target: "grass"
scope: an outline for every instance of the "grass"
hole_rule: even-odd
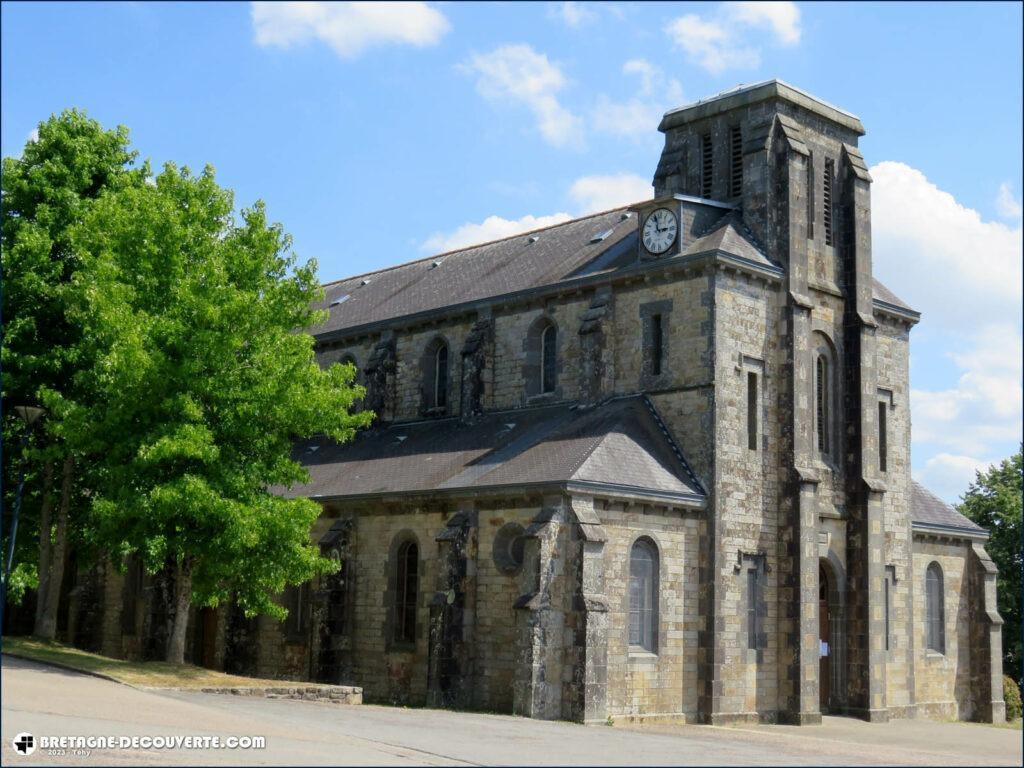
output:
[[[165,662],[135,662],[110,658],[54,642],[50,642],[24,637],[3,637],[2,652],[41,662],[58,664],[85,672],[102,674],[119,682],[138,687],[171,688],[185,688],[194,689],[212,687],[224,688],[308,687],[315,684],[304,682],[293,682],[237,676],[187,664],[173,664]]]
[[[1024,720],[1017,718],[1019,719],[1003,723],[971,723],[973,724],[997,728],[1015,730],[1022,730],[1022,724],[1024,724]]]

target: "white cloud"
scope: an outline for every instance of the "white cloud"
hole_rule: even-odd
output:
[[[433,234],[421,245],[421,250],[431,253],[441,253],[480,243],[484,243],[540,228],[551,226],[568,220],[572,217],[567,213],[557,213],[551,215],[538,217],[527,215],[515,220],[510,220],[494,215],[488,217],[481,223],[468,223],[447,234],[439,232]]]
[[[536,229],[548,227],[567,221],[574,217],[609,209],[650,198],[653,193],[652,184],[638,176],[624,173],[616,175],[579,177],[569,188],[568,197],[573,203],[574,215],[564,212],[543,216],[526,215],[518,219],[508,219],[495,215],[490,216],[478,223],[465,223],[449,233],[435,232],[422,244],[421,250],[427,253],[440,253],[511,236]]]
[[[592,22],[597,19],[597,14],[589,4],[569,1],[556,4],[549,8],[549,15],[559,19],[568,26],[575,29]]]
[[[761,62],[761,51],[756,42],[761,37],[755,33],[768,27],[777,43],[788,46],[799,42],[801,34],[799,9],[793,2],[740,2],[720,4],[713,14],[704,17],[694,14],[686,14],[671,21],[665,29],[675,45],[687,53],[690,59],[711,73],[718,74],[728,69],[757,68]]]
[[[985,471],[995,463],[995,461],[984,461],[968,456],[945,453],[939,453],[929,459],[922,470],[914,473],[914,478],[942,498],[950,502],[955,502],[960,498],[974,480],[978,471]]]
[[[1010,317],[1019,318],[1022,298],[1022,228],[995,221],[985,221],[978,212],[962,205],[950,194],[937,188],[918,170],[901,163],[886,161],[872,167],[872,228],[876,275],[900,296],[925,313],[926,321],[956,332],[982,324],[1002,324]]]
[[[994,454],[998,446],[1019,441],[1024,410],[1021,387],[1023,346],[1019,329],[1011,325],[983,327],[968,335],[948,337],[949,355],[960,373],[955,386],[943,389],[914,388],[911,392],[914,444],[976,457]]]
[[[641,138],[656,137],[655,130],[666,110],[683,102],[682,88],[678,80],[667,78],[661,69],[644,59],[631,59],[623,65],[623,73],[639,78],[639,86],[635,89],[636,95],[625,101],[616,101],[603,94],[598,97],[591,121],[595,130],[614,135]]]
[[[627,204],[649,199],[653,196],[653,189],[650,181],[634,174],[623,173],[615,175],[597,175],[581,177],[570,186],[569,194],[581,214],[585,214],[612,209]]]
[[[1001,217],[1012,220],[1022,218],[1022,205],[1020,200],[1014,196],[1011,185],[1007,182],[1003,182],[1000,186],[996,202],[997,211]]]
[[[798,43],[801,37],[800,18],[800,11],[794,2],[738,2],[728,5],[729,11],[736,21],[753,26],[766,26],[771,28],[779,42],[786,45],[792,45]]]
[[[32,143],[36,143],[39,139],[39,135],[38,128],[33,128],[30,132],[27,137],[27,142]]]
[[[528,107],[533,113],[542,136],[552,145],[564,146],[581,137],[581,120],[558,101],[558,93],[565,88],[567,81],[559,66],[527,44],[515,44],[500,47],[489,53],[473,55],[463,66],[464,70],[475,75],[477,91],[484,97],[495,102],[514,102]]]
[[[341,58],[354,58],[368,48],[384,44],[402,44],[423,47],[436,44],[450,28],[446,16],[423,2],[252,2],[251,14],[257,45],[285,48],[315,40],[327,43]]]
[[[987,220],[929,181],[920,171],[898,162],[883,162],[872,167],[872,224],[874,272],[888,287],[922,313],[922,323],[911,337],[939,339],[956,371],[954,382],[914,381],[911,397],[914,454],[930,456],[918,478],[946,499],[954,499],[973,477],[973,471],[1020,442],[1024,409],[1021,387],[1024,352],[1021,323],[1022,291],[1022,227]]]
[[[717,74],[732,68],[757,68],[760,63],[760,52],[755,48],[740,44],[735,39],[734,33],[728,29],[724,22],[705,20],[694,14],[687,14],[673,20],[667,27],[667,31],[675,44],[686,52],[692,60],[711,73]]]

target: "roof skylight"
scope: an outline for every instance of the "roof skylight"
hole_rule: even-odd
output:
[[[590,243],[595,243],[603,241],[609,237],[612,233],[614,229],[610,228],[590,238]]]

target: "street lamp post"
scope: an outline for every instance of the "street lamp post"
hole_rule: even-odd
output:
[[[25,423],[26,427],[22,442],[22,461],[16,493],[7,554],[4,569],[2,587],[2,594],[0,594],[0,610],[6,610],[6,594],[11,572],[17,530],[27,464],[27,460],[24,453],[35,424],[43,413],[43,408],[31,406],[15,406],[14,410],[21,420]]]

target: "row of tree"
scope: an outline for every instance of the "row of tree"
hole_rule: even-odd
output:
[[[183,661],[189,607],[236,599],[248,614],[284,615],[271,598],[290,583],[300,583],[333,567],[309,541],[320,507],[308,499],[285,499],[270,490],[304,480],[304,469],[290,457],[294,438],[320,434],[347,441],[372,415],[352,410],[361,395],[351,366],[318,367],[308,329],[323,318],[312,306],[322,295],[313,261],[299,265],[281,226],[269,223],[262,202],[236,213],[232,193],[218,185],[210,166],[197,176],[170,163],[154,178],[148,162],[138,164],[125,127],[109,130],[73,109],[42,123],[20,157],[3,159],[2,193],[4,506],[9,511],[19,470],[26,469],[23,523],[10,590],[37,587],[36,636],[54,639],[60,594],[70,546],[81,564],[107,556],[115,565],[136,552],[151,573],[167,568],[175,575],[174,619],[166,660]],[[15,418],[12,405],[42,406],[44,415],[24,450],[18,448],[25,426]]]
[[[1004,621],[1003,638],[1003,672],[1019,683],[1024,677],[1022,646],[1022,601],[1024,597],[1022,578],[1024,571],[1024,530],[1022,526],[1022,508],[1024,500],[1024,449],[982,472],[977,472],[975,480],[964,495],[958,511],[988,531],[990,536],[984,547],[998,567],[997,598],[999,612]]]

